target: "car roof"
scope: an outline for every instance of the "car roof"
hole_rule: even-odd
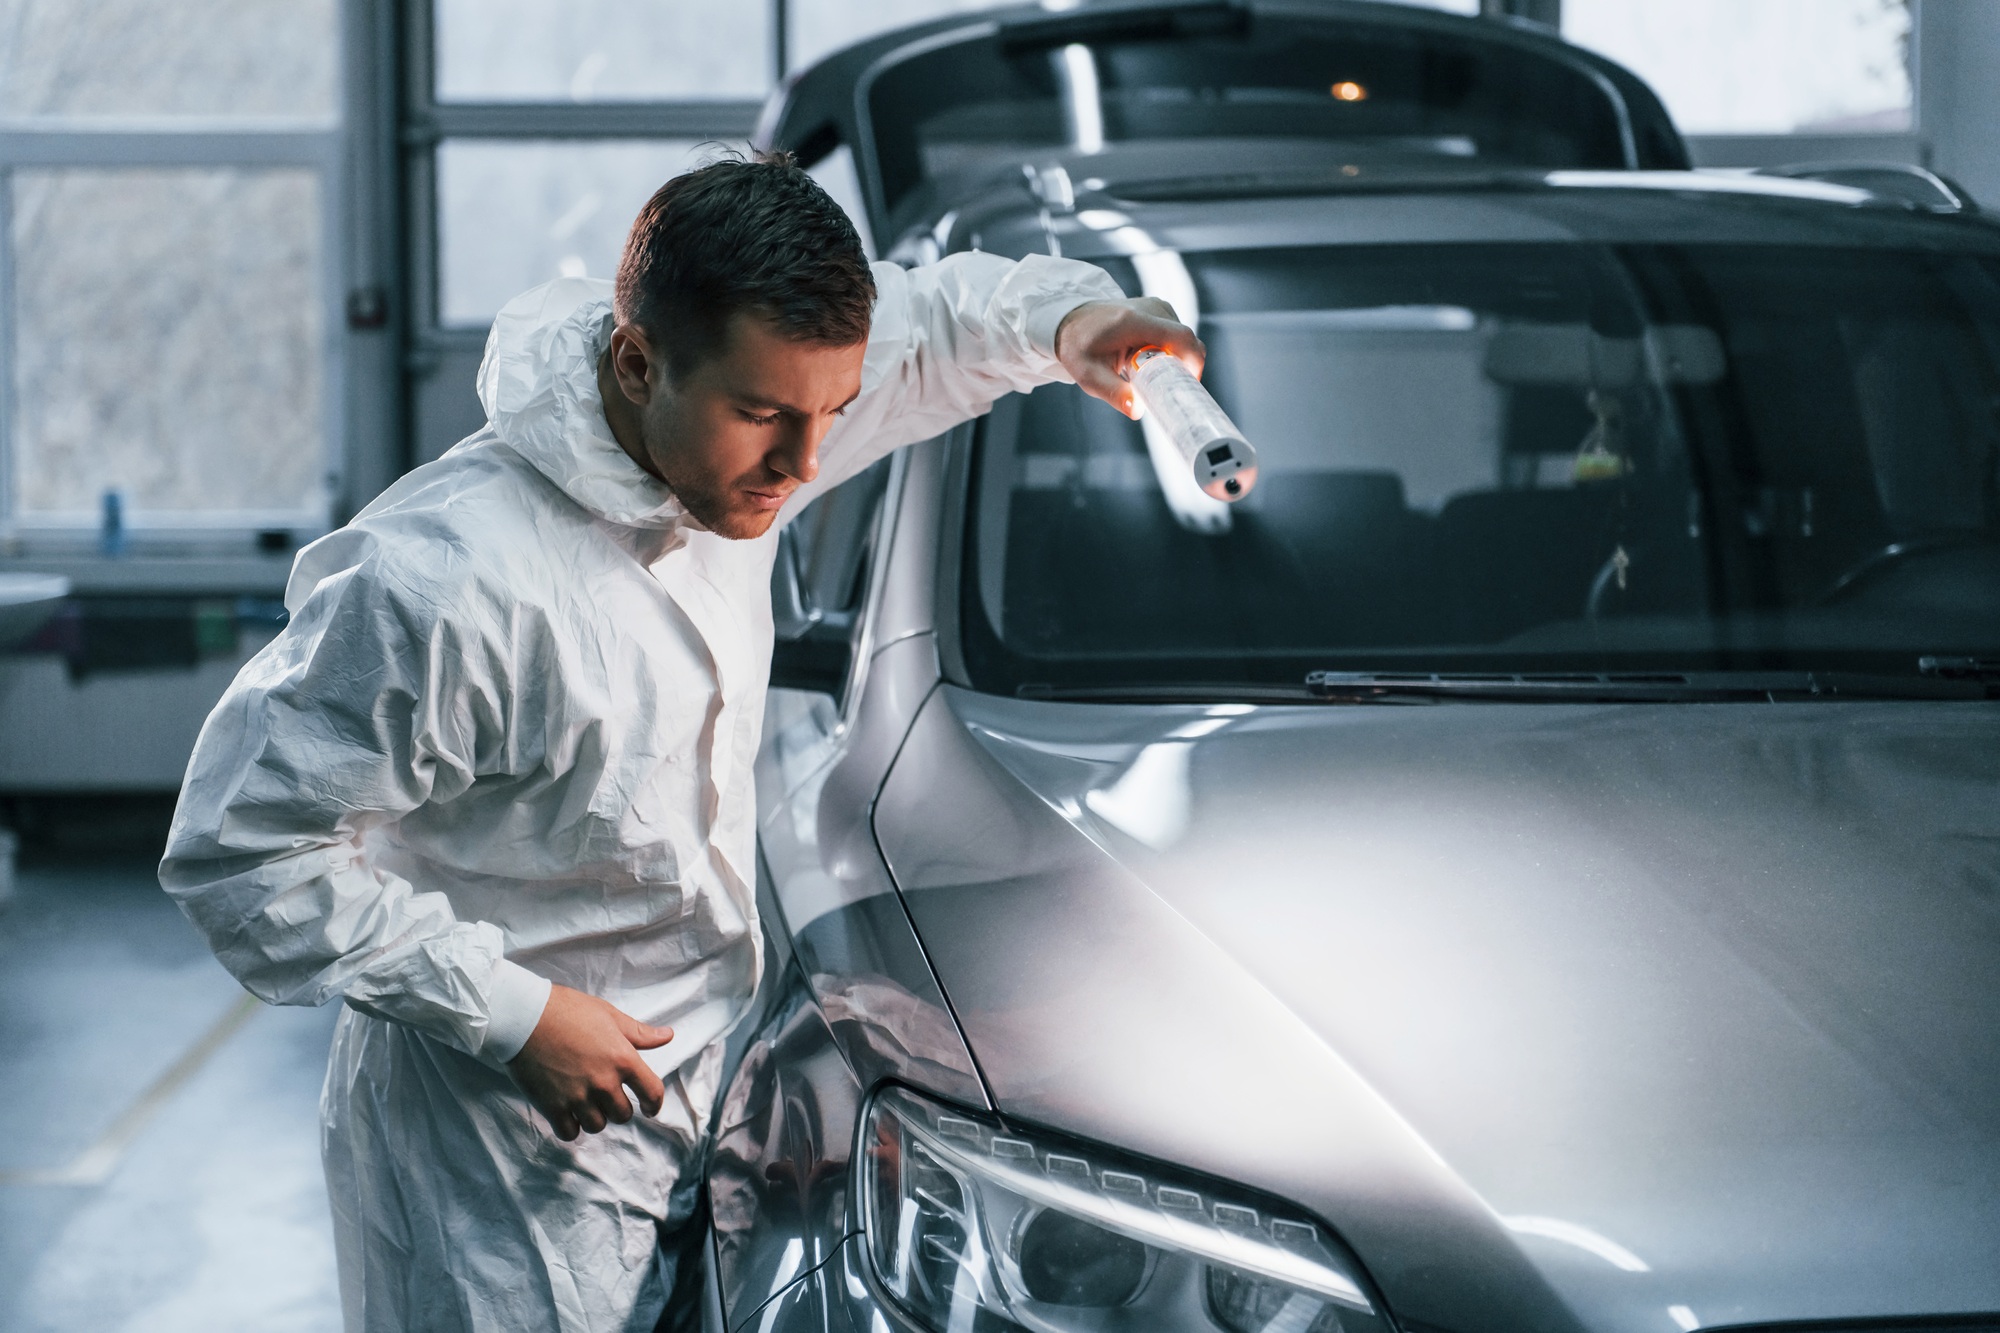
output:
[[[1675,168],[1688,166],[1686,147],[1656,96],[1643,81],[1611,61],[1573,46],[1540,25],[1509,20],[1477,19],[1380,0],[1087,0],[1070,8],[1024,5],[951,16],[894,30],[837,52],[791,78],[767,106],[756,138],[761,146],[790,150],[808,167],[843,143],[854,148],[872,232],[883,237],[900,234],[918,217],[938,215],[937,199],[958,187],[927,188],[915,199],[902,189],[886,190],[883,170],[872,162],[869,91],[897,71],[947,48],[972,51],[985,44],[996,64],[1017,49],[1081,43],[1196,39],[1235,18],[1246,24],[1270,20],[1342,30],[1434,38],[1450,50],[1505,54],[1506,58],[1537,60],[1586,82],[1622,128],[1613,159],[1589,164],[1604,167]],[[955,91],[948,88],[931,94],[949,101]]]

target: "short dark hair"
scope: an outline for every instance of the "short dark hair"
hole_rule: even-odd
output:
[[[719,346],[731,316],[749,310],[768,320],[786,338],[839,347],[866,340],[876,289],[860,239],[846,212],[786,153],[762,153],[750,158],[728,156],[670,180],[653,195],[632,226],[616,276],[615,305],[618,319],[638,325],[666,356],[669,375],[679,381]]]

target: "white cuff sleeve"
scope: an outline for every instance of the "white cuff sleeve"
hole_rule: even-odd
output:
[[[501,959],[495,964],[490,980],[488,1015],[485,1038],[478,1053],[480,1059],[497,1067],[503,1066],[519,1054],[537,1025],[551,993],[552,982],[509,960]]]

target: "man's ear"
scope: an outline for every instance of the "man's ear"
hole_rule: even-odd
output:
[[[661,376],[655,380],[653,372],[658,356],[645,332],[637,324],[621,323],[614,329],[609,345],[609,360],[614,377],[624,397],[636,406],[646,406],[658,387],[665,383],[664,366],[660,366]]]

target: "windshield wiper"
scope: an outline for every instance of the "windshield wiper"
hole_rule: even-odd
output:
[[[1397,673],[1314,671],[1306,677],[1306,687],[1314,697],[1334,702],[1502,701],[1507,702],[1781,702],[1818,699],[1983,699],[1991,697],[1985,682],[2000,682],[2000,664],[1991,677],[1951,677],[1812,671],[1651,673]]]
[[[1015,693],[1018,698],[1045,701],[1157,704],[1198,703],[1267,703],[1278,704],[1311,702],[1314,697],[1305,686],[1262,683],[1146,683],[1065,686],[1039,682],[1018,685]]]

